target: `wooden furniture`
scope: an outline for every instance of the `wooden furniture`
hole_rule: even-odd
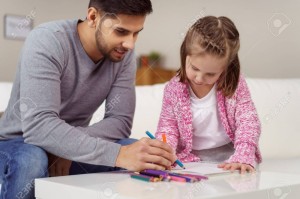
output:
[[[173,77],[175,76],[176,72],[175,70],[169,70],[160,68],[144,67],[140,67],[137,69],[136,78],[136,85],[150,85],[159,83],[163,83],[168,81]]]

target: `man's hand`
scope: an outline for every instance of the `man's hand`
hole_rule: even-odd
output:
[[[164,170],[170,168],[177,158],[176,157],[173,152],[173,149],[167,144],[159,140],[146,138],[143,138],[138,141],[130,145],[124,146],[121,147],[119,154],[117,158],[115,166],[127,169],[133,171],[140,171],[146,169],[151,169]]]
[[[51,177],[60,176],[64,176],[69,175],[69,170],[71,166],[72,161],[58,157],[52,154],[48,153],[48,166],[49,176]]]
[[[251,165],[239,163],[223,163],[218,165],[219,168],[223,168],[225,170],[230,170],[232,172],[235,170],[240,170],[241,174],[244,174],[246,172],[251,172],[249,173],[255,172],[255,170]]]

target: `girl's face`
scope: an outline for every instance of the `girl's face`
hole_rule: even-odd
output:
[[[205,55],[196,55],[198,56],[192,55],[193,56],[188,55],[186,58],[186,72],[187,78],[192,85],[194,87],[209,86],[213,86],[227,66],[227,59],[226,57],[222,58],[215,56],[207,54],[203,54]]]

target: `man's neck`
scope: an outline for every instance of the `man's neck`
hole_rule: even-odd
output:
[[[83,22],[78,23],[77,28],[80,41],[84,49],[88,56],[92,59],[94,63],[98,63],[100,59],[104,58],[103,57],[97,48],[96,44],[95,35],[95,30],[93,29],[88,26],[87,21],[83,21]]]

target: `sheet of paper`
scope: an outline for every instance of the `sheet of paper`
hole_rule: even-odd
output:
[[[187,169],[183,169],[178,166],[176,166],[173,170],[172,168],[172,172],[183,173],[190,173],[206,175],[212,175],[217,174],[226,173],[230,172],[217,167],[218,163],[199,162],[191,162],[189,163],[184,163],[184,165],[186,168]]]

